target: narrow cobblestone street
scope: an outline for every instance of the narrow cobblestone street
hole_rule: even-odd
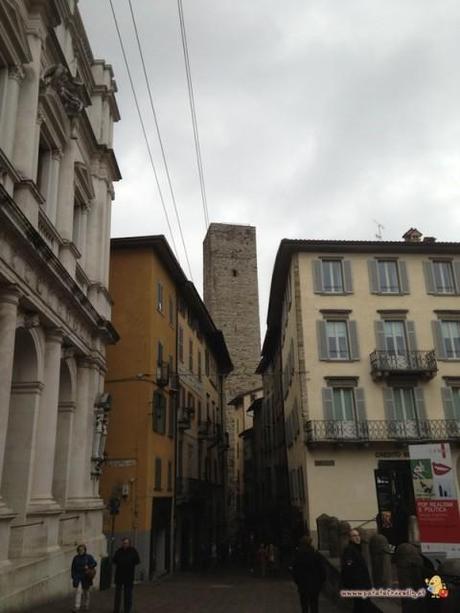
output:
[[[186,573],[179,574],[155,584],[144,583],[135,586],[133,613],[274,613],[300,613],[295,585],[287,579],[262,579],[235,572],[217,572],[203,575]],[[90,610],[96,613],[111,613],[113,604],[113,590],[101,592],[93,590]],[[43,613],[51,611],[55,613],[69,613],[72,609],[72,600],[69,598],[31,609],[29,613]],[[320,603],[320,613],[343,613],[346,609],[322,596]]]

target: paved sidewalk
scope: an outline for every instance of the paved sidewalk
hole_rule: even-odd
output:
[[[157,583],[145,583],[134,586],[134,613],[300,613],[296,588],[292,581],[284,579],[261,579],[242,573],[219,571],[203,575],[188,573],[181,573]],[[112,613],[113,597],[113,590],[102,592],[94,590],[91,595],[92,599],[90,610],[94,613]],[[72,598],[66,599],[31,609],[28,613],[69,613],[72,609]],[[321,596],[320,613],[343,613],[350,610],[331,602]]]

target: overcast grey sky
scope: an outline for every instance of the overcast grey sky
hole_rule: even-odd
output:
[[[398,239],[411,225],[442,240],[460,240],[460,88],[458,62],[460,55],[460,2],[454,0],[208,0],[183,0],[209,207],[211,221],[251,224],[257,227],[261,318],[265,322],[270,279],[276,250],[282,238],[325,238],[374,239],[377,219],[384,226],[384,240]],[[187,94],[176,0],[133,0],[155,102],[196,285],[201,292],[204,225]],[[94,53],[113,65],[119,89],[118,100],[122,118],[115,131],[115,150],[124,179],[116,187],[112,236],[168,233],[154,181],[107,0],[80,0],[79,5]],[[128,8],[127,0],[113,0],[121,25],[166,198],[183,268],[187,271],[164,176]]]

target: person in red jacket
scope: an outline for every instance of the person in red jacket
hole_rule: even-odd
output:
[[[132,600],[135,566],[140,563],[139,555],[136,549],[132,547],[129,539],[125,537],[122,541],[122,545],[115,553],[113,557],[113,562],[116,566],[115,577],[115,592],[114,613],[120,613],[121,597],[123,591],[123,609],[124,613],[130,613],[132,608]]]

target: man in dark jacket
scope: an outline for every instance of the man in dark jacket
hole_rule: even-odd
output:
[[[297,586],[302,610],[302,613],[318,613],[318,603],[320,590],[326,579],[326,573],[324,563],[320,554],[313,548],[311,537],[305,536],[301,540],[295,555],[292,567],[292,575]]]
[[[343,551],[341,563],[341,568],[342,588],[348,590],[367,590],[371,589],[372,585],[366,562],[361,551],[361,538],[357,529],[351,529],[349,536],[350,542]],[[365,613],[371,610],[369,600],[361,598],[353,598],[353,609],[354,613]]]
[[[115,592],[114,613],[120,613],[121,595],[123,590],[123,609],[124,613],[130,613],[132,606],[132,598],[135,566],[141,562],[136,548],[132,547],[128,538],[122,539],[122,545],[115,553],[113,557],[113,562],[116,566],[115,577]]]

